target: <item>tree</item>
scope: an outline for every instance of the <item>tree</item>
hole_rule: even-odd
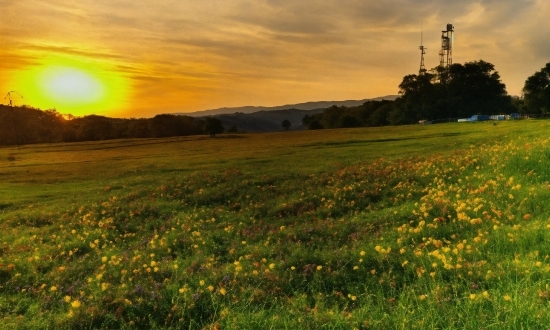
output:
[[[216,134],[220,134],[224,132],[224,126],[223,128],[222,123],[219,119],[212,117],[207,117],[205,120],[204,130],[213,138]]]
[[[497,114],[514,112],[511,97],[507,95],[506,86],[500,81],[500,77],[493,64],[481,60],[462,64],[454,64],[447,68],[441,67],[432,70],[433,74],[426,74],[421,76],[413,75],[405,76],[399,86],[402,97],[400,103],[395,106],[388,117],[390,124],[410,124],[422,119],[439,119],[463,117],[469,117],[475,114]]]
[[[235,126],[237,125],[233,125],[226,131],[229,133],[237,133],[238,131],[237,127]]]
[[[523,90],[524,98],[524,106],[528,112],[537,114],[550,113],[550,63],[547,63],[540,71],[536,72],[526,80]]]
[[[291,123],[288,119],[284,119],[286,120],[283,120],[281,126],[286,130],[284,131],[288,131],[291,125]]]

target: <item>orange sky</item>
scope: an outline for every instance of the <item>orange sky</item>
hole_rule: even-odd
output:
[[[216,108],[250,105],[272,106],[310,101],[360,99],[397,93],[402,77],[418,71],[419,61],[420,28],[423,24],[427,68],[437,66],[441,31],[448,22],[455,25],[454,63],[483,59],[494,64],[510,94],[520,95],[525,79],[550,61],[549,27],[550,3],[542,0],[427,1],[293,0],[163,0],[153,1],[106,0],[88,1],[66,0],[0,0],[2,15],[0,25],[0,93],[16,90],[25,97],[14,102],[76,115],[95,114],[120,117],[149,117],[159,113],[186,112]]]

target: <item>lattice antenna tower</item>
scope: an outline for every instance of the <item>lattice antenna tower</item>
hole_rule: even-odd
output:
[[[453,42],[454,26],[451,24],[447,24],[446,30],[442,31],[441,40],[441,49],[439,53],[440,57],[440,66],[446,68],[452,65],[452,50]]]
[[[425,67],[424,59],[424,55],[427,53],[425,51],[427,48],[423,46],[423,28],[422,26],[421,33],[421,44],[419,48],[421,51],[421,58],[420,63],[419,76],[420,76],[424,75],[427,71]]]

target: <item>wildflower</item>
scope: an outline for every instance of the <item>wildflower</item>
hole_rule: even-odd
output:
[[[101,258],[103,259],[101,259],[103,263],[106,263],[108,259],[105,255],[104,257]]]
[[[295,266],[291,266],[291,270],[295,270],[297,268]]]
[[[222,288],[219,290],[220,294],[225,295],[226,294],[226,290],[223,288]]]
[[[270,269],[273,269],[275,266],[274,262],[273,264],[272,262],[269,266]]]
[[[71,307],[75,309],[79,308],[81,306],[81,302],[78,300],[76,300],[71,303]]]
[[[365,251],[361,251],[360,254],[361,256],[365,256],[366,254],[366,252]]]
[[[358,266],[354,266],[353,269],[353,270],[357,270],[360,268]]]
[[[50,289],[50,291],[55,291],[53,292],[57,291],[57,287],[56,286],[52,286]]]
[[[65,302],[67,303],[71,301],[71,297],[69,296],[65,296],[64,299]]]
[[[209,287],[208,285],[208,289],[211,293],[214,289],[214,288],[211,284]]]
[[[184,293],[188,291],[188,288],[187,287],[183,287],[179,289],[180,294],[181,293]]]
[[[511,301],[511,296],[510,295],[506,295],[503,297],[505,301]]]
[[[205,282],[204,280],[200,280],[199,282],[200,286],[204,286]]]
[[[483,291],[482,295],[483,295],[484,298],[488,298],[489,296],[489,295],[488,291]]]
[[[319,267],[318,265],[316,269],[318,270],[316,271],[319,271],[323,268],[320,264]]]
[[[424,300],[428,297],[425,295],[420,295],[419,298],[420,300]]]
[[[476,294],[472,294],[474,293],[470,294],[469,298],[472,300],[474,300],[476,298]]]

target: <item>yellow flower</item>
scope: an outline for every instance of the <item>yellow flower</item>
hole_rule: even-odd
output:
[[[214,289],[214,288],[211,284],[209,287],[208,285],[208,289],[211,293]]]
[[[103,258],[102,256],[102,261],[103,263],[107,262],[108,259],[105,255]]]
[[[509,301],[511,301],[511,296],[510,295],[506,295],[502,298],[504,298],[504,300]]]
[[[204,280],[200,280],[199,284],[201,285],[199,286],[204,286],[205,282]]]
[[[65,303],[66,301],[67,303],[71,301],[71,297],[69,296],[65,296],[64,299]]]
[[[180,294],[181,293],[184,293],[188,291],[188,288],[187,287],[183,287],[179,289]]]
[[[295,266],[291,266],[291,270],[295,270],[297,268]]]
[[[424,300],[428,297],[425,295],[420,295],[419,298],[420,300]]]
[[[484,298],[488,298],[489,296],[489,295],[488,291],[483,291],[482,295],[483,295]]]
[[[269,266],[270,269],[273,269],[275,266],[274,262],[273,264],[272,262]]]
[[[317,271],[319,271],[323,268],[320,264],[318,267],[317,265]]]
[[[80,307],[81,305],[81,304],[79,300],[76,300],[71,303],[71,307],[76,309]]]
[[[365,256],[366,254],[366,252],[365,251],[361,251],[360,254],[361,256]]]
[[[358,266],[354,266],[353,269],[353,270],[357,270],[360,268]]]
[[[220,294],[225,295],[226,294],[226,290],[223,288],[222,288],[219,290]]]
[[[57,287],[56,286],[52,286],[50,289],[50,291],[57,291]]]
[[[469,298],[472,300],[474,300],[476,298],[476,294],[472,294],[474,293],[470,294]]]

